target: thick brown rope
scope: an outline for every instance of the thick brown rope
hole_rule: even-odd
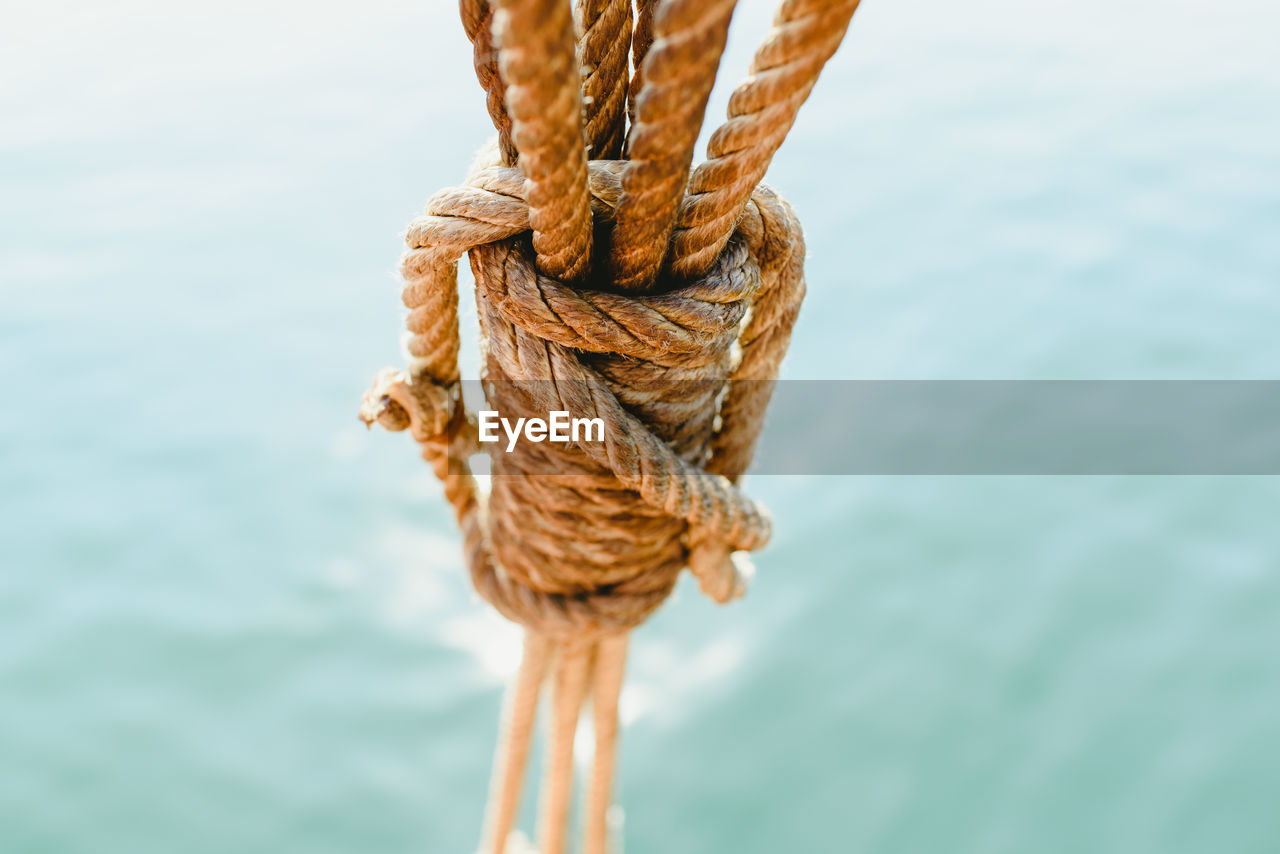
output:
[[[589,159],[616,159],[621,153],[625,135],[628,80],[628,62],[632,23],[630,0],[575,0],[575,17],[581,30],[578,40],[578,60],[582,73],[583,111]]]
[[[487,0],[460,0],[460,13],[466,34],[473,44],[473,62],[476,75],[482,87],[486,92],[486,105],[495,128],[498,132],[498,143],[503,165],[514,165],[519,155],[511,136],[512,123],[505,104],[505,93],[498,65],[498,53],[493,43],[492,22],[492,9]]]
[[[506,85],[505,100],[512,122],[512,136],[528,186],[526,192],[539,271],[566,282],[577,282],[590,268],[592,225],[586,174],[586,153],[582,127],[580,74],[575,59],[575,38],[570,7],[562,0],[499,0],[493,29],[500,48],[499,69]]]
[[[675,0],[660,5],[653,24],[655,38],[642,63],[643,89],[637,100],[627,146],[628,160],[622,176],[623,194],[617,209],[610,253],[612,284],[620,290],[642,290],[651,286],[663,263],[677,208],[682,198],[694,150],[725,43],[736,0]]]
[[[670,269],[678,277],[693,278],[707,271],[732,234],[749,196],[763,176],[825,64],[839,45],[860,0],[784,0],[769,35],[754,56],[750,76],[733,92],[728,109],[728,119],[713,135],[708,146],[708,161],[698,167],[689,181],[688,195],[672,238]]]
[[[636,11],[631,48],[633,73],[628,94],[628,117],[631,124],[635,123],[635,100],[644,87],[642,73],[643,62],[653,41],[653,21],[660,0],[635,0]]]

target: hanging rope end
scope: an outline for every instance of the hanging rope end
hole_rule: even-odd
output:
[[[419,442],[426,442],[445,433],[451,416],[454,383],[449,386],[424,381],[415,382],[405,373],[392,368],[384,368],[375,377],[370,387],[365,393],[357,416],[370,429],[375,422],[388,431],[399,432],[408,429]]]
[[[754,575],[754,566],[745,551],[730,551],[723,543],[707,540],[695,544],[689,553],[689,569],[698,580],[701,592],[720,604],[726,604],[745,595],[749,581]]]
[[[367,428],[371,429],[375,422],[391,432],[399,432],[411,427],[412,419],[404,404],[403,387],[405,383],[405,374],[392,368],[384,368],[375,377],[369,389],[365,392],[357,415]]]

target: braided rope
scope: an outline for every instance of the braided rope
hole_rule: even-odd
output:
[[[644,67],[644,58],[649,52],[649,46],[653,44],[653,17],[658,8],[658,0],[636,0],[636,17],[635,26],[631,35],[631,81],[627,88],[627,121],[634,125],[636,121],[636,99],[644,89],[644,77],[641,72]]]
[[[625,135],[625,117],[628,83],[628,48],[631,42],[631,15],[630,0],[577,0],[574,14],[582,31],[578,39],[578,61],[583,73],[583,113],[589,159],[612,160],[620,155]]]
[[[687,198],[671,241],[671,270],[677,277],[694,278],[707,270],[727,242],[754,187],[759,183],[826,63],[840,43],[860,0],[784,0],[769,35],[755,54],[749,77],[733,92],[728,109],[728,119],[713,135],[708,146],[708,160],[696,169],[690,179]]]
[[[505,100],[512,122],[512,135],[528,185],[525,195],[529,203],[538,268],[546,274],[568,282],[578,281],[590,268],[592,225],[586,174],[586,157],[580,109],[581,99],[580,75],[575,63],[575,43],[572,19],[568,5],[560,0],[500,0],[494,18],[494,33],[500,46],[499,68],[506,85]]]
[[[643,89],[636,102],[628,144],[628,160],[622,176],[623,194],[618,206],[610,256],[613,284],[621,290],[641,290],[649,288],[662,266],[674,220],[684,189],[698,136],[725,43],[736,0],[674,0],[659,7],[654,24],[654,40],[642,63]]]
[[[473,44],[473,62],[476,75],[482,87],[486,92],[486,105],[495,128],[498,132],[498,142],[503,165],[514,165],[519,155],[511,138],[512,128],[511,118],[506,110],[504,88],[498,66],[498,54],[493,43],[492,24],[492,10],[487,0],[460,0],[460,12],[465,32]]]

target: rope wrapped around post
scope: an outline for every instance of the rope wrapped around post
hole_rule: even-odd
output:
[[[821,69],[857,5],[856,0],[787,0],[753,66],[757,73],[734,94],[729,121],[712,139],[713,161],[688,172],[734,3],[675,0],[642,3],[634,46],[629,5],[611,0],[578,0],[572,16],[566,0],[462,0],[460,7],[499,140],[478,158],[462,185],[437,192],[407,230],[404,261],[408,370],[380,372],[360,407],[362,420],[414,436],[454,509],[473,586],[497,611],[526,628],[524,660],[505,704],[482,845],[485,854],[503,854],[514,825],[542,685],[552,684],[551,730],[539,805],[540,854],[563,854],[573,771],[573,737],[584,701],[591,699],[596,745],[584,816],[586,854],[606,854],[620,687],[630,632],[663,603],[687,566],[707,596],[726,603],[745,591],[745,553],[765,546],[770,536],[769,514],[735,485],[748,465],[804,293],[804,241],[795,213],[760,177]],[[468,254],[476,285],[486,406],[514,419],[561,411],[605,424],[601,440],[550,444],[521,443],[493,455],[489,493],[481,494],[467,462],[480,446],[460,385],[457,261]],[[641,63],[627,91],[626,57],[633,51]],[[632,123],[623,158],[624,105],[630,96]],[[732,152],[716,139],[751,143]]]

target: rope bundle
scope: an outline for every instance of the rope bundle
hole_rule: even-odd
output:
[[[743,593],[742,552],[762,547],[770,537],[768,515],[734,485],[748,464],[804,292],[802,231],[788,204],[759,181],[857,7],[857,0],[786,0],[709,147],[710,159],[690,172],[693,150],[724,45],[735,0],[639,0],[635,24],[624,0],[499,0],[461,0],[462,16],[498,139],[478,160],[462,186],[438,192],[409,227],[403,267],[409,371],[379,373],[360,410],[364,421],[411,432],[442,483],[459,523],[473,586],[497,611],[526,627],[525,655],[507,700],[482,850],[502,854],[513,826],[541,685],[552,683],[551,731],[539,817],[541,854],[563,853],[572,782],[574,732],[586,696],[592,698],[596,751],[586,800],[584,852],[604,854],[627,635],[662,603],[687,565],[706,594],[723,603]],[[553,410],[604,421],[604,441],[553,445],[525,443],[493,456],[490,494],[480,494],[466,461],[478,448],[475,425],[459,392],[457,260],[466,252],[475,275],[487,404],[505,417],[544,417]],[[638,67],[627,81],[629,53]]]

